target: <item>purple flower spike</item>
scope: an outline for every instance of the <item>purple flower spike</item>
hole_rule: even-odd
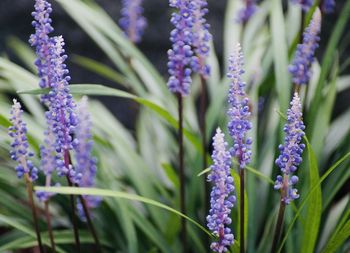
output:
[[[122,0],[122,4],[123,6],[121,10],[122,17],[119,22],[120,25],[129,39],[134,43],[138,43],[141,41],[144,30],[146,27],[147,23],[146,19],[142,16],[143,12],[142,4],[142,0]]]
[[[9,128],[9,135],[13,140],[11,144],[12,149],[10,152],[11,159],[19,163],[16,168],[18,178],[22,178],[26,174],[28,175],[30,180],[34,181],[38,178],[37,173],[38,175],[38,170],[32,163],[29,159],[34,154],[28,151],[29,146],[27,138],[27,130],[26,123],[22,119],[23,111],[19,102],[15,98],[12,103],[14,103],[11,110],[11,116],[10,121],[12,125]]]
[[[284,145],[279,145],[280,155],[276,160],[275,163],[281,170],[283,176],[279,175],[277,177],[274,188],[276,190],[281,190],[282,197],[281,200],[286,204],[288,204],[295,199],[299,198],[299,194],[297,193],[297,189],[292,187],[298,182],[298,177],[292,174],[297,170],[297,166],[302,162],[302,155],[305,145],[301,143],[304,135],[304,131],[305,127],[302,120],[302,108],[299,96],[295,92],[293,99],[290,104],[291,106],[287,113],[287,122],[284,128],[285,136],[285,140]]]
[[[42,88],[49,88],[52,81],[52,76],[51,57],[51,40],[49,34],[54,30],[51,24],[52,21],[50,17],[50,13],[52,12],[51,4],[44,0],[36,0],[35,5],[35,10],[32,14],[34,20],[32,23],[35,29],[35,34],[31,34],[29,41],[31,46],[35,47],[37,58],[35,64],[37,67],[40,80],[39,86]],[[42,95],[41,98],[43,102],[47,100],[48,95]]]
[[[96,169],[96,158],[92,156],[92,152],[93,144],[91,130],[92,124],[89,112],[87,107],[88,105],[88,101],[87,97],[83,97],[78,107],[78,124],[76,128],[75,133],[77,140],[77,144],[74,149],[76,161],[74,182],[78,184],[81,187],[92,187],[95,185]],[[93,208],[97,207],[101,200],[101,197],[91,196],[84,196],[85,201],[88,208]],[[84,211],[81,203],[79,202],[77,206],[79,211],[80,216],[84,221]]]
[[[168,65],[168,71],[170,75],[168,82],[168,87],[171,92],[180,94],[184,96],[188,95],[190,92],[190,86],[192,82],[191,75],[193,65],[198,63],[197,57],[195,57],[191,46],[193,45],[193,34],[194,18],[193,12],[196,6],[189,0],[170,0],[170,6],[178,9],[180,12],[172,14],[171,23],[175,26],[170,35],[170,39],[172,43],[172,49],[168,50],[168,56],[169,60]]]
[[[327,14],[334,12],[335,7],[336,5],[335,0],[323,0],[322,7],[322,11]]]
[[[314,3],[314,1],[312,0],[292,0],[292,3],[300,5],[303,11],[305,12],[309,10],[312,6]]]
[[[250,162],[251,158],[251,149],[252,139],[247,137],[247,133],[252,127],[250,120],[249,100],[246,94],[245,89],[245,84],[242,80],[241,76],[244,72],[243,68],[243,55],[241,51],[241,47],[239,43],[235,49],[234,54],[230,58],[229,72],[226,76],[231,79],[231,83],[228,98],[229,108],[228,112],[229,120],[228,127],[229,133],[233,139],[234,143],[230,151],[232,156],[236,158],[240,166],[240,169],[244,169],[246,165]]]
[[[245,7],[240,10],[238,14],[238,22],[241,23],[245,23],[254,15],[257,10],[257,6],[255,2],[255,0],[246,0],[245,3]]]
[[[57,165],[57,161],[62,161],[63,159],[62,152],[58,153],[56,152],[55,147],[55,136],[53,132],[52,126],[53,126],[52,122],[48,122],[48,130],[45,131],[45,137],[43,145],[40,146],[41,161],[40,168],[43,172],[46,178],[45,186],[49,187],[50,185],[51,187],[51,180],[53,171],[56,169]],[[39,200],[42,201],[47,201],[50,197],[54,195],[54,193],[45,192],[37,191],[36,194]]]
[[[212,182],[213,186],[211,194],[209,215],[207,216],[208,228],[212,231],[214,235],[218,237],[218,241],[212,243],[211,248],[213,251],[221,253],[226,252],[228,247],[234,243],[234,236],[228,226],[232,223],[230,216],[231,210],[236,201],[236,197],[233,195],[235,190],[233,177],[232,177],[230,172],[231,162],[231,154],[226,150],[227,144],[224,139],[225,137],[220,128],[217,128],[216,134],[213,138],[213,144],[214,150],[212,155],[213,163],[211,167],[211,172],[208,176],[208,181]]]
[[[310,68],[314,60],[315,51],[318,46],[318,42],[320,39],[319,35],[321,27],[321,13],[319,9],[316,9],[312,19],[309,25],[306,29],[303,35],[303,44],[298,44],[296,52],[292,63],[289,67],[289,71],[292,75],[292,79],[294,83],[300,85],[308,83],[311,77],[312,73]]]
[[[193,32],[193,45],[195,54],[198,58],[198,62],[195,60],[194,67],[194,71],[200,74],[206,79],[210,74],[210,65],[206,64],[206,60],[209,55],[210,48],[209,43],[212,37],[209,31],[209,25],[206,20],[204,16],[208,13],[207,5],[208,5],[206,0],[196,0],[192,2],[195,6],[193,13],[194,17]]]

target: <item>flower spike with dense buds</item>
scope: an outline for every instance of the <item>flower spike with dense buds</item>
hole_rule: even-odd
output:
[[[246,94],[245,89],[245,84],[240,76],[244,73],[243,66],[243,55],[241,51],[241,47],[239,43],[235,49],[234,53],[230,58],[229,72],[227,75],[231,81],[229,93],[228,98],[229,107],[228,114],[229,118],[228,129],[230,134],[234,141],[233,147],[231,149],[231,155],[236,158],[238,163],[239,163],[240,169],[244,169],[247,163],[249,163],[251,158],[251,151],[250,149],[252,142],[251,138],[247,137],[247,133],[252,127],[250,120],[249,100]]]
[[[123,6],[121,10],[122,17],[119,21],[119,23],[121,27],[124,31],[128,38],[134,43],[138,43],[141,41],[144,30],[147,24],[146,18],[142,16],[143,13],[142,0],[122,0],[122,4]]]
[[[309,82],[312,73],[310,68],[314,60],[315,51],[318,46],[318,42],[320,39],[319,35],[321,27],[321,11],[317,8],[309,25],[306,29],[303,35],[303,44],[298,44],[296,52],[292,64],[288,67],[289,71],[292,75],[293,82],[298,85],[306,84]]]
[[[16,168],[17,176],[20,178],[22,178],[24,174],[28,174],[31,180],[33,181],[37,179],[38,170],[32,163],[29,159],[34,154],[28,151],[29,146],[27,138],[27,130],[26,123],[22,119],[23,111],[19,102],[14,98],[11,111],[11,115],[10,121],[12,125],[9,128],[9,135],[13,140],[11,144],[12,151],[10,151],[11,159],[19,163]]]
[[[334,12],[335,7],[336,5],[335,0],[323,0],[322,7],[322,11],[327,14]]]
[[[191,74],[194,63],[198,63],[191,46],[193,43],[193,31],[194,19],[193,13],[195,6],[190,0],[170,0],[169,5],[179,10],[179,13],[172,13],[171,23],[175,26],[170,35],[170,39],[172,43],[172,49],[168,50],[168,71],[170,75],[168,82],[168,87],[171,92],[180,94],[184,97],[190,93],[190,86],[192,81]]]
[[[313,0],[292,0],[292,3],[300,5],[303,11],[306,12],[311,8],[314,2]]]
[[[213,186],[211,194],[210,203],[211,208],[207,217],[208,227],[218,238],[218,241],[212,243],[211,248],[213,251],[221,253],[226,252],[228,247],[234,243],[234,237],[229,227],[227,226],[231,224],[230,212],[236,201],[236,197],[234,195],[234,190],[235,190],[233,177],[232,177],[230,172],[231,162],[231,154],[226,150],[227,144],[224,138],[225,138],[220,128],[218,128],[214,137],[213,138],[213,144],[214,150],[212,155],[213,163],[211,167],[211,172],[208,176],[208,181],[213,183]]]
[[[257,6],[255,2],[255,0],[246,0],[245,2],[245,6],[239,11],[238,16],[238,22],[241,23],[245,23],[254,15],[257,10]]]
[[[76,170],[74,181],[81,187],[92,187],[95,185],[96,169],[96,158],[92,156],[93,141],[92,140],[91,128],[92,124],[90,115],[88,111],[88,101],[87,97],[83,97],[81,101],[78,106],[78,124],[75,130],[75,134],[77,139],[77,144],[74,148],[76,161],[75,172]],[[100,202],[101,198],[94,196],[84,196],[85,201],[88,208],[93,208],[97,206]],[[78,209],[81,219],[85,217],[83,208],[81,203],[79,201],[78,205]]]
[[[208,13],[207,5],[208,5],[206,0],[196,0],[192,2],[195,6],[193,13],[194,17],[193,32],[193,42],[194,52],[198,58],[194,63],[194,72],[199,73],[202,77],[207,78],[210,73],[210,65],[206,64],[206,60],[209,55],[210,48],[209,43],[212,37],[209,31],[209,25],[206,20],[204,16]]]
[[[302,108],[299,96],[295,92],[293,99],[290,104],[291,106],[287,113],[287,122],[284,128],[285,136],[285,140],[284,145],[280,145],[279,149],[281,153],[279,157],[276,160],[276,164],[281,170],[283,176],[279,175],[277,177],[274,188],[276,190],[281,190],[282,196],[281,200],[286,204],[288,204],[293,200],[298,198],[299,196],[296,189],[292,187],[298,182],[298,177],[295,175],[291,175],[297,170],[297,166],[302,162],[302,153],[305,147],[305,144],[301,143],[304,135],[304,131],[305,127],[302,120]]]

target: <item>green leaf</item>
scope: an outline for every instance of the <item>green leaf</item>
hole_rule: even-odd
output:
[[[270,21],[271,27],[272,45],[273,49],[274,63],[274,67],[276,79],[276,83],[275,84],[279,100],[280,108],[282,111],[286,111],[289,101],[291,86],[288,70],[288,52],[285,31],[285,26],[282,7],[282,2],[278,0],[272,0],[271,7]]]
[[[288,227],[278,250],[278,252],[281,252],[282,248],[288,237],[294,224],[300,215],[301,212],[306,203],[308,203],[309,198],[311,197],[315,190],[316,192],[318,188],[325,179],[341,164],[345,161],[350,158],[350,152],[349,152],[341,158],[332,166],[326,171],[317,183],[317,184],[311,186],[310,190],[305,196],[305,197],[301,203],[294,217]]]
[[[137,201],[164,209],[188,220],[188,221],[196,226],[208,235],[212,237],[213,236],[210,232],[197,222],[191,218],[172,208],[166,205],[151,199],[147,198],[134,194],[125,193],[125,192],[107,190],[103,189],[91,188],[87,188],[65,187],[35,187],[35,190],[38,191],[50,192],[68,195],[70,194],[77,195],[86,195],[110,197]]]
[[[314,250],[321,220],[322,208],[322,198],[321,185],[317,182],[321,181],[319,179],[318,167],[317,163],[316,156],[310,144],[305,137],[308,153],[310,182],[310,186],[316,185],[315,189],[310,195],[307,207],[307,213],[305,219],[304,232],[303,239],[301,247],[301,252],[310,253],[314,252]]]
[[[1,214],[0,215],[0,221],[1,221],[14,228],[25,233],[33,238],[36,238],[36,233],[31,229],[20,223],[16,220],[13,218],[8,217]],[[51,245],[49,240],[45,238],[42,238],[43,243],[48,246],[51,247],[50,245]],[[57,252],[64,253],[68,253],[62,249],[58,247],[56,247]]]
[[[337,252],[338,248],[350,237],[350,220],[348,220],[342,228],[336,233],[334,235],[330,241],[327,244],[322,252],[323,253],[330,253]]]

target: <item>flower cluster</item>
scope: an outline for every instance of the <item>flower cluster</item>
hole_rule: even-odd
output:
[[[314,2],[313,0],[292,0],[292,3],[300,5],[303,11],[305,12],[309,10],[312,6]]]
[[[323,12],[329,14],[327,13],[332,13],[334,10],[336,5],[335,0],[324,0],[322,3],[322,10]]]
[[[92,142],[91,125],[92,125],[90,115],[88,111],[87,104],[88,102],[87,97],[83,97],[81,101],[78,106],[78,124],[75,130],[75,134],[77,139],[77,144],[74,149],[75,151],[76,166],[75,167],[75,183],[82,187],[93,187],[95,184],[96,168],[96,158],[92,156],[93,140]],[[100,202],[100,198],[95,196],[84,196],[85,201],[88,208],[93,208],[97,206]],[[78,210],[80,215],[84,220],[84,211],[81,203],[79,201],[78,206]]]
[[[238,16],[238,22],[241,23],[246,23],[255,13],[257,9],[257,8],[256,4],[254,0],[246,0],[245,2],[245,6],[239,11]]]
[[[211,248],[213,251],[221,253],[227,251],[227,247],[233,244],[234,238],[230,228],[226,226],[231,224],[230,212],[236,201],[234,194],[235,189],[233,179],[230,172],[231,160],[231,155],[226,149],[227,143],[225,142],[224,135],[219,127],[216,132],[216,134],[213,138],[213,144],[214,150],[212,155],[213,163],[211,167],[211,172],[208,176],[208,181],[214,183],[210,197],[210,209],[208,217],[207,215],[208,228],[218,237],[218,241],[212,243]]]
[[[170,35],[170,39],[172,43],[172,49],[168,50],[168,71],[170,75],[168,82],[168,87],[171,92],[178,93],[184,96],[188,95],[190,91],[191,79],[191,74],[193,65],[198,64],[197,58],[194,54],[192,47],[193,43],[193,34],[194,18],[193,12],[196,6],[189,0],[170,0],[170,6],[178,9],[178,13],[172,13],[171,23],[175,26]]]
[[[28,151],[29,146],[27,138],[27,130],[26,123],[22,119],[23,111],[19,102],[17,102],[14,98],[13,103],[14,103],[11,110],[11,115],[10,121],[12,125],[9,128],[9,135],[13,140],[11,144],[12,149],[10,152],[11,159],[19,163],[16,167],[17,177],[22,178],[24,174],[28,174],[30,176],[30,180],[35,181],[38,177],[38,170],[32,163],[29,159],[34,154]]]
[[[40,80],[39,86],[42,88],[50,88],[51,78],[54,74],[53,70],[51,66],[51,50],[50,45],[52,44],[49,35],[54,29],[51,25],[52,19],[51,21],[50,14],[52,11],[51,4],[44,0],[36,0],[35,5],[35,11],[31,13],[35,20],[32,23],[35,29],[35,34],[31,34],[29,41],[32,46],[35,47],[37,58],[35,64],[37,67]],[[41,97],[43,101],[46,101],[48,96],[43,94]]]
[[[287,204],[288,204],[293,200],[298,198],[299,196],[296,189],[292,187],[298,182],[298,177],[294,175],[292,176],[290,175],[297,170],[297,166],[302,162],[302,153],[305,147],[301,142],[304,135],[304,131],[305,127],[302,120],[302,108],[299,96],[295,93],[292,101],[290,104],[291,106],[287,113],[287,122],[284,128],[285,136],[285,140],[284,145],[280,145],[279,149],[281,153],[279,157],[277,158],[275,163],[281,170],[284,176],[278,175],[274,188],[282,191],[282,201]]]
[[[209,25],[206,20],[204,16],[208,13],[207,5],[208,5],[206,0],[197,0],[193,1],[194,6],[195,5],[193,13],[194,17],[193,32],[193,42],[192,42],[195,54],[198,58],[198,64],[195,65],[193,70],[201,75],[205,78],[209,77],[210,71],[210,66],[205,63],[206,59],[209,55],[209,49],[210,51],[209,43],[212,37],[209,31]]]
[[[234,54],[230,58],[229,72],[226,76],[231,79],[231,81],[228,98],[229,107],[228,112],[229,120],[228,127],[229,133],[234,140],[234,144],[231,150],[231,155],[236,158],[239,164],[241,169],[244,169],[247,163],[249,163],[251,158],[251,152],[250,147],[252,143],[251,138],[247,137],[247,133],[252,127],[250,120],[249,100],[245,92],[245,83],[243,82],[241,77],[244,72],[243,68],[243,55],[241,51],[241,47],[239,43],[235,49]]]
[[[309,82],[312,73],[310,68],[314,60],[315,51],[318,46],[319,37],[319,33],[321,28],[321,14],[319,9],[317,8],[309,25],[303,35],[303,43],[298,45],[292,64],[289,67],[289,71],[292,75],[293,82],[299,85],[306,84]]]
[[[142,16],[143,12],[143,9],[141,5],[142,4],[142,0],[122,0],[122,4],[123,6],[121,10],[121,13],[122,17],[119,21],[120,26],[128,37],[133,43],[137,43],[141,41],[144,30],[147,24],[146,18]]]

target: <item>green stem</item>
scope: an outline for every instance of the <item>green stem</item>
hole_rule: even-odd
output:
[[[245,230],[244,232],[245,217],[244,212],[245,208],[244,189],[244,169],[240,169],[240,253],[244,253],[245,251]]]
[[[282,226],[284,218],[285,209],[286,205],[285,206],[284,200],[283,202],[281,198],[279,210],[278,217],[276,225],[274,237],[272,247],[271,253],[273,253],[277,252],[277,248],[281,237]]]
[[[47,223],[48,230],[51,246],[52,253],[55,253],[56,251],[54,238],[51,223],[51,218],[49,208],[49,200],[45,201],[45,212]]]

